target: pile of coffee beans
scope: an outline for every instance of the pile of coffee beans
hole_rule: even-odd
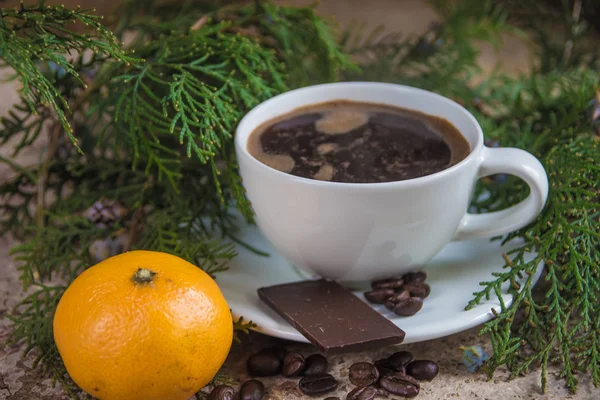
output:
[[[273,347],[261,351],[251,356],[247,362],[247,371],[251,376],[260,377],[282,375],[289,378],[296,377],[301,377],[298,385],[300,390],[305,394],[312,396],[318,396],[332,391],[336,389],[338,385],[337,381],[332,375],[327,374],[328,366],[328,360],[320,354],[314,354],[306,358],[301,354],[294,352],[286,352],[283,348]]]
[[[420,392],[420,380],[432,380],[438,373],[438,366],[435,362],[427,360],[415,360],[412,354],[407,351],[399,351],[384,359],[377,360],[372,363],[366,362],[359,362],[352,365],[349,370],[349,380],[356,387],[347,394],[346,400],[371,400],[385,392],[402,397],[414,397]],[[314,354],[308,357],[296,352],[288,352],[280,347],[271,347],[254,354],[247,360],[247,369],[249,374],[254,377],[263,377],[281,375],[290,378],[299,377],[298,387],[301,392],[309,396],[322,396],[337,389],[338,381],[335,377],[327,373],[329,364],[327,359],[322,354]],[[262,400],[265,394],[265,386],[260,381],[254,379],[244,382],[236,396],[234,388],[228,385],[220,385],[215,387],[208,396],[206,400]],[[341,400],[336,397],[328,397],[324,400]]]
[[[219,385],[215,387],[207,397],[207,400],[232,400],[236,399],[243,400],[262,400],[265,393],[265,387],[263,383],[257,380],[248,380],[242,384],[237,397],[235,395],[235,391],[233,387],[228,385]]]
[[[372,400],[378,393],[378,389],[382,389],[387,392],[402,397],[414,397],[420,392],[420,385],[419,380],[432,380],[438,373],[438,366],[435,362],[427,360],[414,360],[412,354],[407,351],[401,351],[395,353],[384,359],[378,360],[373,363],[363,362],[356,363],[351,366],[349,370],[349,379],[351,383],[358,387],[349,393],[346,400]]]
[[[429,296],[431,290],[429,285],[425,281],[427,277],[426,273],[421,271],[410,272],[398,277],[375,281],[371,283],[372,290],[364,293],[365,298],[370,302],[376,304],[383,304],[389,309],[400,316],[410,316],[415,314],[422,309],[424,299]]]

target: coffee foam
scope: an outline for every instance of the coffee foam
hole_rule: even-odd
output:
[[[247,146],[248,151],[260,162],[270,167],[289,174],[295,166],[295,161],[290,155],[274,154],[267,153],[263,151],[260,141],[260,135],[250,135]]]
[[[315,128],[320,132],[326,134],[343,134],[360,127],[364,125],[368,122],[369,116],[367,113],[353,110],[334,110],[327,113],[315,123]]]
[[[313,179],[325,181],[331,181],[334,175],[335,171],[334,167],[330,164],[326,164],[320,167],[320,168],[317,172],[313,177]]]
[[[320,155],[324,155],[329,153],[337,149],[340,146],[336,143],[323,143],[317,147],[317,151]]]
[[[258,159],[263,163],[271,167],[280,171],[288,173],[291,172],[295,165],[295,162],[291,156],[287,155],[277,155],[265,153],[263,151],[263,157]]]

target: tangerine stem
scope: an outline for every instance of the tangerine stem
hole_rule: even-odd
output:
[[[153,279],[156,274],[156,272],[146,268],[138,268],[133,277],[132,278],[133,282],[137,284],[147,284],[153,282]]]

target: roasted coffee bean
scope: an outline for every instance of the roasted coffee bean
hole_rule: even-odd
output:
[[[413,354],[407,351],[400,351],[394,353],[387,358],[389,365],[391,365],[394,370],[398,372],[402,372],[406,366],[413,360]]]
[[[397,372],[404,372],[407,364],[413,360],[413,356],[410,352],[406,351],[400,351],[395,353],[394,353],[387,358],[375,361],[374,364],[378,370],[381,378],[382,377],[393,374]]]
[[[412,297],[401,301],[394,306],[393,310],[397,315],[402,316],[411,316],[415,314],[422,308],[423,304],[423,300],[418,297]]]
[[[402,276],[403,280],[407,283],[419,282],[423,282],[426,280],[427,276],[425,272],[419,271],[413,271],[415,272],[410,272]]]
[[[240,400],[262,400],[264,396],[265,392],[265,388],[262,382],[255,380],[249,380],[242,384],[239,392],[239,396]]]
[[[288,352],[287,351],[284,346],[278,345],[277,345],[270,347],[266,348],[260,352],[270,352],[277,356],[283,364],[283,361]]]
[[[398,289],[403,286],[404,282],[402,278],[397,277],[391,278],[390,278],[374,281],[370,284],[373,290],[388,289],[394,289],[392,290]]]
[[[305,361],[304,356],[298,353],[288,353],[284,359],[282,369],[282,375],[286,377],[291,377],[296,376],[301,374],[303,370],[305,365]]]
[[[406,367],[406,374],[407,374],[419,380],[431,380],[438,374],[439,370],[437,363],[429,360],[416,360],[409,363]]]
[[[259,377],[274,376],[279,374],[281,370],[281,361],[278,354],[270,350],[263,350],[251,356],[247,361],[247,370],[250,375]]]
[[[349,379],[352,384],[359,387],[368,386],[377,382],[379,378],[379,372],[375,365],[367,362],[360,362],[352,365],[349,369]]]
[[[395,373],[397,374],[386,376],[380,380],[380,386],[388,392],[392,394],[404,397],[413,397],[417,395],[420,390],[420,386],[417,380],[410,376],[402,373]]]
[[[300,380],[298,385],[300,390],[305,394],[311,396],[318,396],[332,391],[336,389],[338,385],[338,383],[332,375],[326,374],[318,375],[305,376]]]
[[[406,290],[401,290],[401,291],[390,297],[386,300],[385,305],[388,309],[393,310],[398,303],[407,299],[410,298],[410,293]]]
[[[417,282],[415,283],[410,283],[403,286],[403,289],[409,291],[410,295],[414,297],[424,298],[428,297],[431,291],[430,286],[427,284],[423,282]]]
[[[304,376],[321,375],[326,374],[328,367],[328,362],[326,358],[320,354],[314,354],[306,358],[305,363],[305,367],[303,373]]]
[[[346,400],[370,400],[374,399],[377,394],[377,389],[368,385],[367,387],[358,387],[347,394]]]
[[[213,389],[207,397],[207,400],[234,400],[235,391],[232,386],[226,385],[219,385],[213,388]]]
[[[374,364],[379,372],[380,378],[388,375],[392,375],[397,372],[404,372],[402,371],[395,371],[389,362],[388,359],[382,359],[380,360],[375,360]]]
[[[363,293],[365,297],[369,302],[377,304],[385,304],[386,300],[395,294],[394,289],[378,289],[374,290]]]

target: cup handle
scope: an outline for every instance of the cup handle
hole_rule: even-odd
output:
[[[497,236],[509,233],[525,226],[534,220],[543,209],[548,195],[548,178],[543,166],[538,159],[526,151],[514,148],[493,148],[483,147],[483,159],[478,172],[478,178],[501,173],[514,175],[524,180],[530,186],[530,194],[521,202],[504,210],[480,214],[465,214],[453,239],[460,240]]]

